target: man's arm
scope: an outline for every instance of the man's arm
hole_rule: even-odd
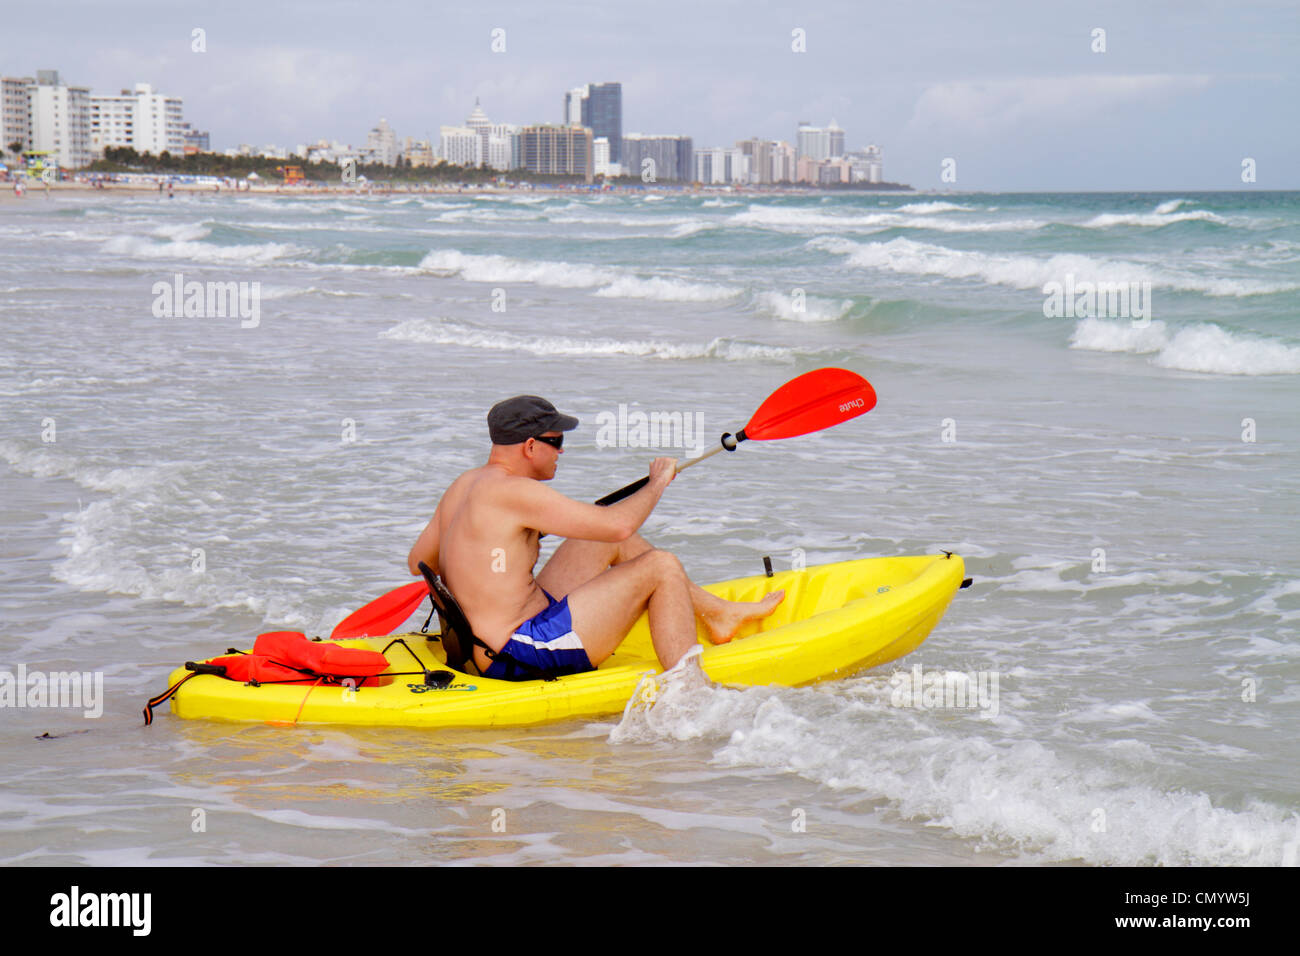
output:
[[[515,478],[501,484],[500,505],[511,512],[521,526],[562,537],[605,542],[621,542],[635,533],[653,510],[667,486],[675,476],[676,459],[664,457],[653,460],[650,471],[651,479],[640,491],[613,505],[604,507],[573,500],[538,481],[525,478]]]
[[[440,502],[433,516],[420,535],[410,551],[408,557],[408,569],[412,575],[421,575],[418,565],[423,560],[434,572],[438,574]]]

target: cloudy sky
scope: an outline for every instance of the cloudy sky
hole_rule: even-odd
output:
[[[57,68],[65,81],[109,93],[142,81],[183,99],[186,120],[211,133],[214,150],[247,143],[290,146],[326,137],[358,145],[382,115],[401,137],[436,138],[440,124],[461,124],[478,97],[492,121],[559,122],[564,90],[587,82],[622,81],[625,132],[686,134],[701,148],[752,136],[792,140],[798,121],[843,126],[851,149],[875,142],[884,149],[886,178],[924,189],[997,190],[1300,189],[1300,2],[1238,2],[938,2],[781,4],[704,0],[585,4],[566,2],[385,2],[381,0],[206,0],[63,0],[7,5],[0,34],[0,73],[12,77]],[[1257,181],[1243,187],[1240,170],[1246,157],[1255,160]],[[956,183],[939,179],[947,158],[956,160]],[[194,29],[203,29],[207,52],[192,51]]]

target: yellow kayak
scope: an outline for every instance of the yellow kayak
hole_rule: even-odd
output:
[[[418,633],[341,641],[340,645],[384,651],[393,675],[366,679],[361,687],[299,684],[246,684],[205,673],[194,677],[177,690],[170,703],[177,717],[250,722],[428,727],[498,727],[527,725],[570,718],[599,718],[622,712],[643,674],[660,672],[644,614],[615,654],[594,671],[543,681],[505,682],[454,671],[448,681],[444,653],[435,636]],[[964,563],[958,555],[936,555],[862,559],[736,579],[706,586],[706,590],[730,600],[752,601],[783,587],[788,596],[771,616],[746,627],[728,644],[710,645],[701,626],[702,668],[713,681],[724,684],[793,686],[846,677],[898,658],[915,649],[936,625],[963,581]],[[423,672],[444,670],[442,678],[427,683]],[[182,667],[170,676],[173,685],[190,674]]]

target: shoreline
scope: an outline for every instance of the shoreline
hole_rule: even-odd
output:
[[[912,189],[884,190],[827,190],[812,188],[763,188],[708,185],[697,187],[686,185],[671,188],[645,187],[614,187],[606,190],[586,187],[544,186],[524,187],[493,185],[405,185],[401,187],[361,187],[331,184],[305,187],[276,184],[250,184],[249,188],[215,187],[211,184],[174,183],[171,188],[174,194],[236,195],[277,196],[302,199],[351,197],[356,198],[390,198],[396,196],[488,194],[499,195],[525,194],[532,195],[619,195],[650,193],[661,195],[759,196],[863,194],[916,195],[919,191]],[[11,181],[0,182],[0,203],[15,203],[53,199],[56,193],[129,194],[154,195],[161,199],[167,198],[167,189],[160,190],[156,184],[121,183],[57,182],[48,185],[38,182],[29,185],[21,199],[14,194]]]

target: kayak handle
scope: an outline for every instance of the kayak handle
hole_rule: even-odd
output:
[[[198,674],[204,674],[222,677],[227,677],[227,671],[225,665],[216,665],[186,661],[184,667],[188,670]]]

